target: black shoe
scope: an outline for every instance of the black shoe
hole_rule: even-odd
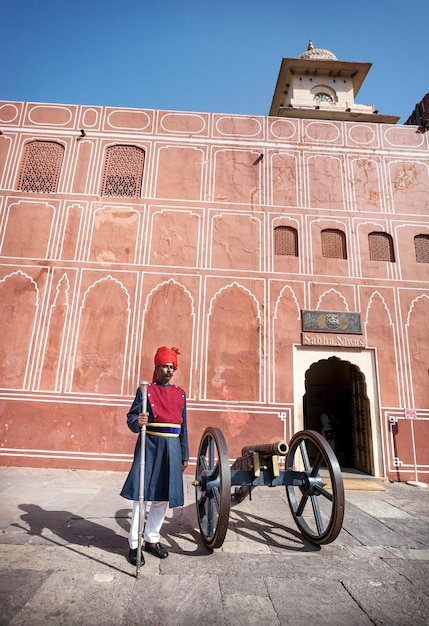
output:
[[[153,548],[149,543],[145,543],[145,551],[161,559],[164,559],[168,557],[168,552],[163,548],[159,542],[157,542]]]
[[[134,549],[130,549],[129,552],[129,557],[130,563],[134,566],[136,566],[137,562],[137,553],[138,549],[136,548]],[[145,561],[143,553],[141,553],[141,559],[140,564],[142,567],[145,563]]]

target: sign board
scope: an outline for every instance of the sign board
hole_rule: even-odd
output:
[[[364,335],[327,334],[303,332],[301,335],[301,344],[305,346],[332,347],[353,348],[358,348],[362,349],[366,347],[366,339]]]

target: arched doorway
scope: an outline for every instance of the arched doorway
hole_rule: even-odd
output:
[[[329,409],[332,413],[334,418],[335,444],[335,453],[343,470],[356,469],[369,474],[374,472],[372,453],[370,410],[365,377],[358,367],[337,357],[330,357],[312,364],[305,374],[305,393],[303,400],[304,428],[320,431],[321,425],[320,416],[325,409]]]

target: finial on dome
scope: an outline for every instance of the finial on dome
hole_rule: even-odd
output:
[[[328,50],[324,49],[320,49],[314,48],[311,38],[308,43],[307,50],[298,57],[296,58],[311,60],[337,60],[336,56]]]

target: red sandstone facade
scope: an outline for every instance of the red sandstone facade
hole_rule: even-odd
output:
[[[331,401],[339,419],[337,453],[343,466],[398,480],[429,480],[429,133],[412,126],[325,119],[247,116],[13,102],[0,102],[0,360],[1,464],[127,470],[135,439],[126,426],[126,414],[140,379],[151,379],[154,352],[159,345],[178,346],[182,352],[175,381],[187,391],[192,464],[204,427],[212,425],[222,428],[233,460],[245,444],[284,438],[303,428],[318,428],[324,402]],[[304,331],[303,311],[313,311],[318,327]],[[358,313],[361,330],[350,334],[347,324],[351,313]]]

